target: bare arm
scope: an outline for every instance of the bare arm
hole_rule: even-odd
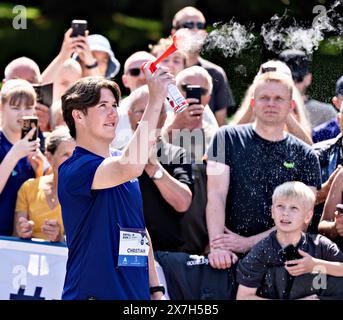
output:
[[[124,149],[122,155],[118,157],[110,157],[105,159],[96,170],[92,185],[92,189],[103,189],[115,186],[123,183],[141,175],[147,162],[149,157],[149,153],[155,142],[154,135],[150,133],[156,128],[163,102],[166,96],[168,84],[172,82],[173,76],[166,72],[168,68],[159,67],[152,76],[148,70],[150,63],[143,68],[146,76],[149,88],[149,101],[139,125],[128,144]]]
[[[248,243],[248,247],[246,248],[245,252],[250,251],[253,246],[254,246],[259,242],[268,236],[272,231],[276,230],[276,227],[274,226],[268,230],[255,235],[248,238],[249,239]]]
[[[34,222],[30,220],[29,222],[28,217],[28,213],[26,212],[15,212],[14,229],[14,235],[24,239],[29,239],[33,236],[32,235],[34,224]]]
[[[310,145],[314,144],[313,143],[312,139],[309,133],[307,132],[306,131],[297,120],[291,112],[287,118],[286,123],[286,124],[288,131],[288,132],[292,134],[306,143]]]
[[[285,267],[286,270],[293,276],[298,276],[309,273],[317,273],[319,272],[334,276],[341,277],[343,276],[343,262],[329,261],[315,258],[306,252],[299,249],[299,252],[302,258],[295,260],[287,261]]]
[[[206,211],[206,217],[210,246],[212,241],[216,236],[224,233],[225,223],[225,213],[226,199],[229,188],[230,174],[230,167],[222,163],[212,161],[208,161],[207,166],[207,185],[208,193]],[[219,248],[210,247],[210,251],[208,258],[210,263],[213,268],[224,269],[228,268],[238,260],[238,258],[232,251]]]
[[[162,178],[157,180],[153,180],[160,192],[163,198],[178,212],[184,212],[188,209],[191,204],[192,198],[192,194],[190,188],[186,184],[179,181],[170,175],[162,166],[158,165],[154,165],[148,164],[145,168],[147,174],[151,177],[159,167],[163,170],[163,174]]]
[[[336,238],[340,235],[342,227],[343,222],[341,217],[335,218],[336,205],[341,202],[341,198],[343,189],[343,171],[341,169],[333,181],[326,201],[324,207],[323,213],[318,227],[320,233],[332,239]]]
[[[238,288],[236,299],[239,300],[271,300],[269,299],[263,298],[256,295],[257,288],[250,288],[240,284]]]
[[[83,62],[84,66],[88,66],[92,65],[97,62],[96,58],[93,55],[89,46],[87,38],[89,32],[85,32],[87,36],[79,36],[80,42],[76,50],[78,54],[81,61]],[[83,68],[83,76],[102,76],[100,70],[98,66],[94,67],[90,68],[92,69],[87,68]]]
[[[158,276],[158,274],[156,268],[154,256],[153,252],[153,248],[150,236],[147,230],[146,229],[147,235],[147,237],[150,245],[148,257],[148,262],[149,282],[149,287],[159,286],[160,282]],[[152,300],[159,300],[163,299],[164,296],[163,296],[162,292],[156,292],[151,296]]]
[[[72,32],[72,28],[69,28],[65,34],[61,49],[59,53],[43,72],[42,75],[42,82],[45,83],[51,83],[55,81],[56,79],[56,75],[60,69],[65,60],[66,60],[71,57],[72,54],[76,47],[75,46],[74,42],[76,38],[71,38],[70,36]]]
[[[340,166],[339,164],[338,166],[330,176],[328,180],[324,183],[322,185],[321,189],[317,191],[316,201],[316,205],[322,203],[326,201],[327,197],[331,187],[333,181],[336,176],[342,168],[341,164]]]
[[[211,242],[211,247],[215,249],[220,249],[229,250],[238,253],[245,253],[251,250],[251,248],[255,245],[260,241],[266,237],[274,230],[276,230],[276,227],[271,228],[268,230],[253,236],[247,237],[242,236],[235,233],[231,231],[225,227],[224,234],[220,234],[214,237]]]
[[[218,234],[224,233],[225,223],[225,213],[226,199],[229,188],[230,172],[230,167],[224,164],[217,162],[212,161],[208,161],[207,166],[207,176],[208,178],[207,183],[208,197],[207,195],[206,217],[207,225],[209,236],[210,241]]]

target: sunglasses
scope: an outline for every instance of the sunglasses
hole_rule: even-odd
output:
[[[208,93],[208,89],[201,87],[200,86],[200,91],[201,95],[206,95]],[[181,87],[182,91],[186,92],[187,91],[187,87],[190,85],[186,84],[182,84]]]
[[[139,68],[130,68],[132,69],[128,69],[127,73],[132,76],[136,77],[140,75],[141,71],[141,69]]]
[[[261,72],[262,73],[272,72],[276,72],[277,71],[276,67],[262,67]]]
[[[190,29],[194,29],[195,27],[195,26],[200,30],[204,30],[206,27],[206,23],[202,22],[196,22],[196,23],[192,21],[187,21],[183,23],[178,25],[176,28],[176,29],[185,28]]]

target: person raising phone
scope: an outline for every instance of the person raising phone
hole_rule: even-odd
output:
[[[63,42],[59,53],[42,73],[43,82],[46,83],[56,82],[56,76],[59,72],[66,60],[72,58],[76,60],[80,65],[82,69],[82,76],[100,76],[102,75],[98,65],[97,59],[93,55],[88,42],[88,37],[89,31],[86,29],[82,35],[79,27],[77,34],[72,27],[65,32]],[[60,97],[55,96],[54,95],[54,100]]]
[[[6,81],[1,90],[1,99],[2,127],[0,133],[0,231],[0,235],[7,236],[11,236],[13,231],[13,223],[14,213],[18,189],[27,179],[43,175],[43,156],[39,150],[39,139],[33,141],[29,141],[34,135],[36,128],[32,128],[23,139],[21,138],[22,124],[22,117],[34,115],[35,111],[36,94],[31,84],[25,80],[18,79]]]

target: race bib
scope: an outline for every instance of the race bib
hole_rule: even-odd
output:
[[[145,229],[133,228],[120,228],[119,250],[118,263],[118,267],[148,267],[148,262],[149,244]]]

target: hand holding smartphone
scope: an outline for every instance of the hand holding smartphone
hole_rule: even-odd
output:
[[[198,99],[198,103],[192,102],[193,103],[189,103],[189,105],[196,104],[201,104],[201,87],[198,85],[187,85],[186,88],[186,98],[193,98]]]
[[[21,119],[23,120],[22,125],[21,138],[24,138],[28,133],[31,129],[35,127],[36,129],[32,137],[32,138],[29,139],[29,141],[33,141],[37,140],[38,136],[38,117],[36,116],[25,116]]]
[[[75,37],[79,35],[84,36],[87,29],[87,21],[85,20],[73,20],[71,23],[71,27],[73,31],[72,32],[71,37]]]
[[[298,249],[293,245],[291,244],[283,248],[279,251],[279,254],[283,262],[294,260],[301,259],[302,257],[298,251]],[[288,263],[288,266],[295,266],[293,265],[289,265]]]

